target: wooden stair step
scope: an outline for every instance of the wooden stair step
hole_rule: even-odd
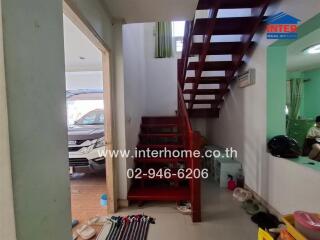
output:
[[[186,103],[201,104],[220,104],[224,102],[224,100],[222,99],[217,100],[215,99],[211,100],[201,99],[197,99],[193,100],[185,100]]]
[[[146,144],[142,143],[144,144],[139,143],[137,146],[138,149],[148,149],[146,148],[157,150],[165,149],[165,148],[169,150],[182,150],[184,148],[183,145],[179,144]]]
[[[223,95],[229,92],[229,89],[197,89],[195,90],[191,89],[187,89],[183,91],[184,94],[188,94],[203,95]]]
[[[199,109],[194,108],[192,109],[188,109],[188,113],[190,118],[218,118],[219,116],[220,109],[218,108]]]
[[[196,20],[195,23],[193,30],[193,35],[204,35],[206,34],[208,30],[208,26],[210,25],[212,21],[215,21],[213,32],[213,35],[223,35],[246,34],[250,34],[252,31],[254,25],[258,20],[259,22],[259,18],[255,17],[234,17],[230,18],[215,18],[217,19],[201,18]]]
[[[225,83],[227,82],[227,78],[225,77],[201,77],[201,78],[198,84],[218,84]],[[195,77],[187,77],[186,79],[186,83],[195,83],[196,79]]]
[[[263,2],[263,0],[221,0],[220,9],[227,9],[246,8],[254,8],[260,6]],[[199,0],[197,7],[197,10],[204,10],[212,8],[212,0]]]
[[[178,124],[176,123],[157,123],[153,124],[141,124],[141,128],[148,128],[146,129],[151,128],[177,128],[178,126]]]
[[[142,119],[142,124],[177,124],[178,120],[179,119],[175,116],[154,116],[146,117],[148,116],[143,116]]]
[[[159,157],[155,158],[136,158],[134,159],[135,163],[152,164],[168,164],[173,163],[184,162],[187,160],[184,158],[177,158],[173,157],[169,158],[162,158]]]
[[[202,71],[231,71],[235,69],[236,67],[232,61],[209,61],[204,63]],[[190,62],[188,66],[187,70],[195,70],[199,69],[199,62]],[[243,62],[243,60],[241,64],[245,63]]]
[[[132,186],[129,191],[128,196],[128,200],[133,201],[186,201],[190,200],[190,191],[188,187],[162,187],[164,186],[159,187],[155,186],[151,187],[146,187]]]
[[[245,45],[244,43],[240,42],[213,42],[211,43],[210,43],[207,55],[221,55],[238,54],[242,51]],[[193,43],[191,48],[190,53],[192,55],[197,55],[201,54],[203,47],[203,43]],[[253,46],[254,44],[252,41],[251,45]]]
[[[142,133],[138,136],[148,138],[176,138],[181,137],[181,134],[179,133]]]

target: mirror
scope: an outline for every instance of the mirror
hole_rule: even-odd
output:
[[[320,29],[315,31],[296,41],[288,46],[287,57],[287,82],[286,105],[286,131],[288,136],[297,140],[298,144],[302,151],[302,155],[314,160],[320,161],[320,78]]]

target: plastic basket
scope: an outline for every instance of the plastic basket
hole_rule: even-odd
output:
[[[301,234],[294,226],[294,218],[292,214],[289,215],[287,215],[282,218],[282,221],[286,224],[287,230],[296,240],[309,240]]]
[[[268,232],[263,230],[264,229],[259,228],[258,233],[258,240],[274,240],[274,239]]]

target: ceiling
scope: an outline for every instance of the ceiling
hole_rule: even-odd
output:
[[[126,23],[150,22],[161,21],[184,20],[192,19],[194,15],[198,1],[199,0],[103,0],[106,4],[107,8],[114,18],[119,19],[124,19]]]
[[[80,30],[72,23],[70,19],[64,16],[63,20],[64,24],[64,36],[65,58],[66,72],[89,71],[98,71],[102,69],[102,54]]]
[[[316,54],[312,55],[306,54],[303,51],[307,48],[311,46],[316,44],[320,44],[320,28],[289,45],[288,50],[288,55],[287,66],[289,71],[303,71],[308,70],[315,69],[320,67],[320,54]]]

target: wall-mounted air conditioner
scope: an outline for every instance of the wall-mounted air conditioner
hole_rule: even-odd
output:
[[[255,83],[255,69],[250,69],[245,72],[239,75],[237,78],[239,85],[240,88],[242,88],[252,85],[256,84]]]

